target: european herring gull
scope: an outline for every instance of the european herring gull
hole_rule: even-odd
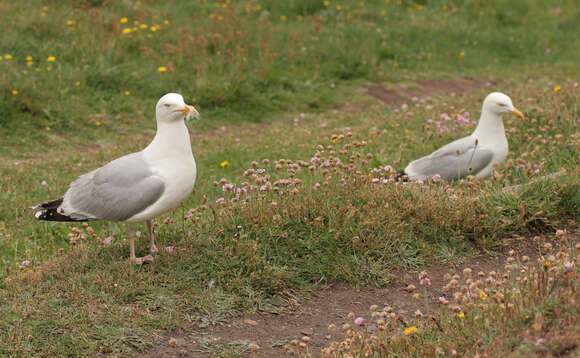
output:
[[[507,113],[513,113],[522,120],[523,114],[513,106],[511,99],[503,93],[495,92],[488,95],[483,102],[481,117],[475,130],[471,135],[454,141],[440,148],[429,155],[413,161],[403,171],[398,173],[398,177],[406,177],[410,180],[424,180],[437,174],[444,180],[455,180],[470,175],[479,178],[489,177],[495,167],[504,162],[508,153],[508,142],[505,134],[502,116]]]
[[[154,217],[174,209],[191,193],[196,179],[196,164],[192,152],[189,133],[184,120],[199,115],[195,108],[186,104],[181,94],[169,93],[160,98],[156,106],[157,133],[151,143],[142,151],[126,155],[110,162],[102,167],[80,176],[70,186],[62,198],[54,200],[34,206],[35,217],[40,220],[66,222],[78,222],[95,220],[124,221],[129,223],[130,261],[140,264],[153,260],[153,256],[136,257],[134,244],[135,234],[133,228],[134,223],[146,221],[149,235],[149,249],[151,254],[158,251],[155,245],[152,221]]]

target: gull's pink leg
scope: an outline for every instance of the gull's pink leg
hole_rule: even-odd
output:
[[[147,220],[147,226],[149,237],[149,247],[150,253],[154,253],[158,252],[158,250],[154,242],[154,231],[153,227],[152,222],[151,220]]]

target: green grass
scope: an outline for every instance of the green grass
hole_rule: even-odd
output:
[[[579,9],[570,1],[538,1],[450,2],[446,0],[423,2],[397,1],[331,2],[325,7],[322,1],[293,1],[281,6],[278,1],[241,1],[222,7],[223,2],[172,2],[165,5],[144,1],[133,7],[124,2],[92,1],[60,2],[36,0],[23,3],[7,2],[1,5],[0,23],[6,33],[0,41],[3,59],[0,63],[0,119],[3,141],[0,145],[0,153],[21,156],[42,153],[44,147],[34,143],[69,147],[60,138],[72,138],[77,145],[107,135],[119,140],[119,131],[125,129],[137,134],[135,123],[149,123],[153,101],[169,90],[182,93],[213,121],[203,126],[216,127],[224,123],[271,120],[278,111],[312,111],[338,105],[345,91],[364,81],[403,81],[419,77],[476,75],[491,73],[498,79],[519,77],[513,73],[521,70],[552,73],[553,67],[574,69],[580,42]],[[98,136],[94,133],[97,120],[102,124]],[[158,72],[158,67],[165,67],[167,72]]]
[[[156,333],[180,329],[199,329],[248,311],[275,311],[284,305],[284,292],[311,291],[316,283],[346,282],[355,285],[388,285],[394,269],[414,269],[433,262],[453,262],[479,251],[502,247],[504,237],[552,231],[579,219],[578,158],[579,77],[574,50],[579,44],[578,11],[571,2],[496,1],[491,5],[434,1],[421,8],[420,3],[372,1],[325,5],[321,2],[237,2],[222,9],[212,2],[141,3],[135,10],[119,2],[80,1],[72,3],[31,1],[0,4],[0,22],[7,32],[0,40],[0,186],[0,351],[1,355],[90,356],[98,353],[127,355],[154,345]],[[180,92],[202,112],[202,121],[189,124],[199,172],[195,192],[180,209],[158,219],[159,247],[174,246],[174,253],[159,253],[153,266],[135,267],[128,264],[127,228],[124,224],[95,222],[72,237],[71,225],[37,222],[25,208],[63,194],[71,180],[111,159],[145,147],[154,133],[153,106],[158,97],[169,91]],[[389,178],[386,172],[371,169],[387,165],[402,169],[408,161],[473,130],[474,123],[443,122],[443,133],[425,120],[469,111],[477,119],[482,99],[490,89],[505,91],[526,115],[524,122],[505,117],[511,154],[494,180],[445,184],[406,185],[376,184],[371,180]],[[501,81],[467,96],[432,96],[422,105],[397,112],[369,100],[359,89],[377,80],[411,85],[418,78],[465,76]],[[222,191],[222,183],[269,185],[282,178],[292,183],[279,185],[279,192],[250,190],[252,198],[231,203],[234,194]],[[563,169],[564,176],[526,186],[518,192],[503,189]],[[292,168],[317,156],[333,159],[335,165]],[[149,27],[123,35],[122,17]],[[266,173],[242,175],[253,163]],[[342,110],[344,103],[358,105],[359,111]],[[146,251],[141,238],[137,253]],[[24,259],[33,262],[21,270]],[[102,240],[113,236],[111,246]]]

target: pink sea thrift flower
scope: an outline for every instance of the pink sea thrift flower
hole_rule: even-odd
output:
[[[364,318],[360,317],[357,317],[354,321],[354,322],[357,326],[361,326],[364,322]]]
[[[440,119],[445,120],[449,120],[451,119],[449,115],[446,113],[444,113],[440,115]]]
[[[441,181],[441,177],[440,174],[436,174],[432,176],[432,180],[435,182],[437,182]]]

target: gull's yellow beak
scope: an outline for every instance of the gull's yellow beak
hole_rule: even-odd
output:
[[[512,113],[518,117],[518,118],[523,119],[524,117],[523,113],[516,108],[515,107],[512,111]]]
[[[181,112],[185,115],[187,115],[190,111],[190,106],[186,105],[185,106],[183,109],[177,110]]]
[[[185,105],[186,106],[182,109],[178,111],[182,112],[186,117],[186,119],[188,119],[192,117],[199,117],[199,113],[193,106]]]

